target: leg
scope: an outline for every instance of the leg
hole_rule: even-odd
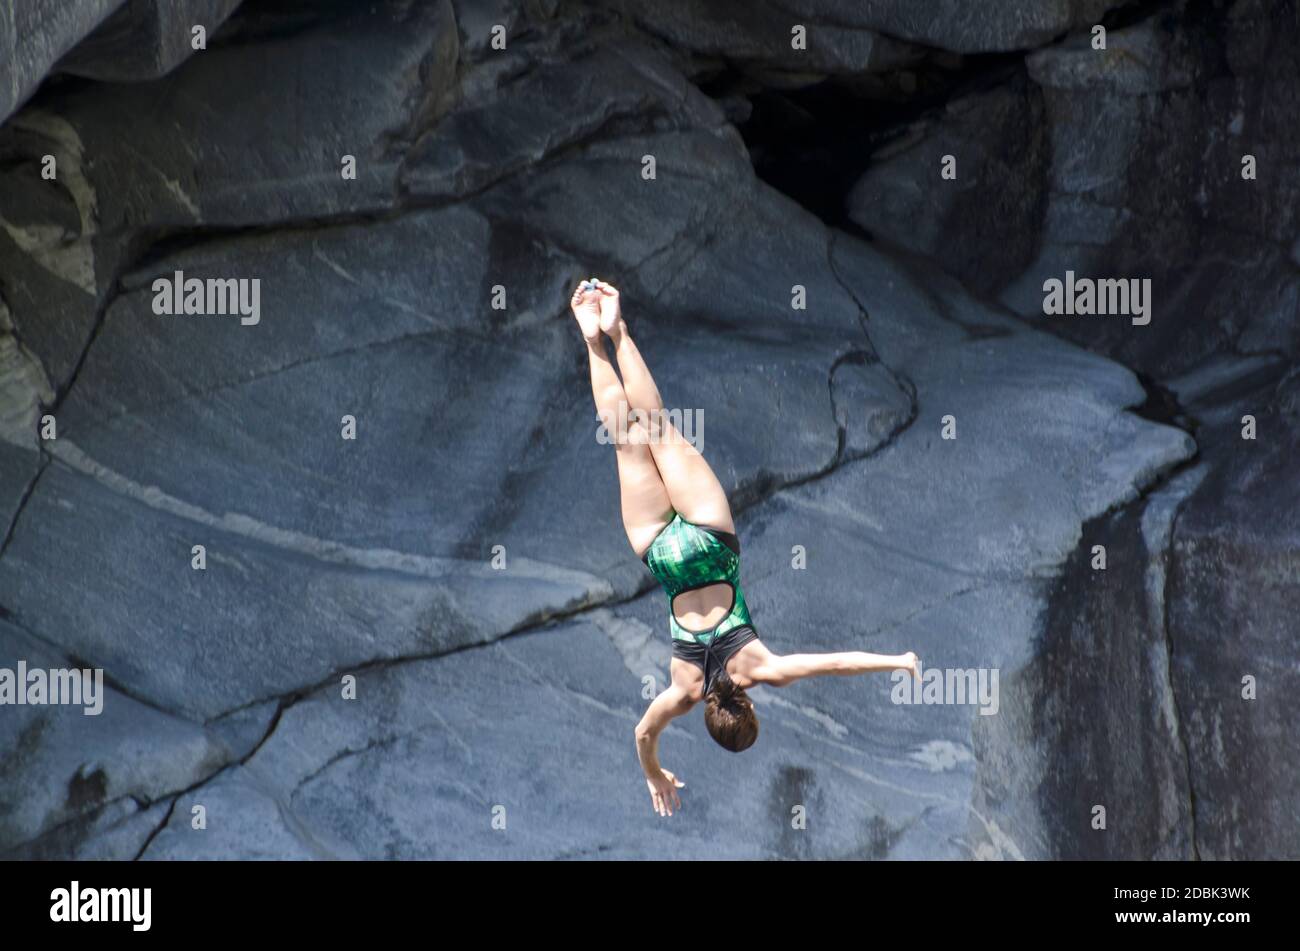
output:
[[[625,411],[628,401],[622,385],[608,357],[602,337],[598,331],[594,338],[587,340],[592,389],[598,415],[608,432],[615,437],[616,458],[620,485],[622,517],[628,540],[638,557],[642,557],[661,530],[672,520],[674,513],[671,501],[647,444],[650,435],[638,424],[626,426],[626,435],[620,435],[620,413]]]
[[[734,525],[726,494],[711,468],[697,448],[685,439],[663,412],[663,403],[653,378],[621,317],[610,328],[609,336],[613,342],[628,401],[632,408],[643,413],[649,425],[650,449],[674,509],[690,522],[734,533]]]

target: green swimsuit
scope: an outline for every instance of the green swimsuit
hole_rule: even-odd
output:
[[[707,691],[733,654],[756,636],[739,581],[739,541],[733,534],[692,524],[677,514],[653,541],[643,560],[667,593],[670,603],[669,620],[674,655],[700,667],[705,673]],[[672,602],[680,593],[724,582],[731,587],[733,598],[731,608],[717,625],[702,631],[692,631],[680,625],[672,611]]]

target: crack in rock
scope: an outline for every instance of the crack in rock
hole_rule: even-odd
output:
[[[1196,490],[1209,472],[1209,465],[1197,463],[1178,474],[1147,500],[1141,519],[1141,531],[1150,556],[1146,579],[1149,618],[1158,619],[1163,636],[1164,655],[1161,711],[1166,721],[1166,727],[1179,744],[1184,765],[1190,828],[1189,835],[1193,859],[1200,859],[1197,837],[1197,816],[1195,786],[1192,768],[1192,758],[1173,678],[1174,639],[1169,619],[1170,576],[1171,551],[1178,518],[1186,501]],[[1174,826],[1167,837],[1173,836],[1177,830]]]

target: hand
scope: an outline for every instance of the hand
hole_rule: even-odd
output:
[[[647,785],[651,793],[653,807],[660,816],[672,816],[674,806],[681,809],[680,798],[676,790],[680,788],[684,788],[684,784],[675,777],[673,773],[665,769],[661,769],[661,777],[647,777]]]
[[[913,652],[908,652],[901,657],[902,663],[899,668],[909,670],[918,681],[921,680],[920,667],[920,662],[918,656]]]

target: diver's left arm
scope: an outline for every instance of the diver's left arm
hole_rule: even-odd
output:
[[[919,677],[919,660],[913,652],[897,655],[886,655],[857,651],[835,653],[774,655],[750,674],[756,682],[776,686],[783,686],[808,677],[827,675],[849,676],[872,672],[904,669]]]

